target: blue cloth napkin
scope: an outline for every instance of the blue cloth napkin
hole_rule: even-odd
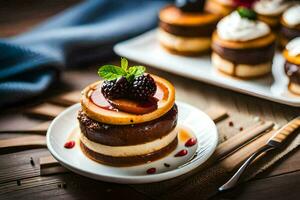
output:
[[[112,53],[112,47],[115,43],[137,35],[150,29],[156,26],[157,22],[157,14],[160,8],[170,1],[166,0],[94,0],[81,3],[53,17],[30,31],[12,38],[0,39],[0,106],[18,102],[36,96],[46,90],[56,79],[60,71],[67,67],[76,66],[86,62],[90,63]]]

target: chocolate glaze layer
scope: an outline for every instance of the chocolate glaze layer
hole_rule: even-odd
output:
[[[147,163],[147,162],[156,160],[166,156],[170,153],[177,147],[178,141],[177,136],[170,144],[163,148],[157,151],[148,154],[136,156],[120,157],[114,157],[101,154],[94,151],[90,149],[81,142],[80,143],[81,148],[84,153],[91,159],[104,164],[114,166],[129,166]]]
[[[170,24],[160,21],[159,24],[160,28],[169,33],[177,36],[188,37],[210,37],[212,34],[216,26],[217,22],[213,23],[200,25],[194,26],[186,26]]]
[[[215,43],[212,44],[212,47],[213,51],[223,58],[232,62],[236,64],[242,64],[255,65],[272,61],[275,51],[275,42],[274,42],[269,45],[264,47],[259,48],[239,49],[231,49],[223,47]]]
[[[286,61],[284,66],[285,70],[286,73],[289,78],[290,82],[297,83],[295,84],[300,84],[300,65],[298,65],[291,63],[287,61]]]
[[[300,36],[300,27],[291,28],[283,26],[282,26],[280,30],[280,34],[289,41],[295,38]]]
[[[177,106],[176,103],[166,114],[159,118],[148,122],[138,124],[126,125],[114,125],[102,123],[94,120],[88,117],[83,111],[79,111],[78,116],[79,125],[82,133],[90,140],[104,145],[113,146],[124,146],[141,144],[145,143],[161,138],[166,135],[170,132],[176,127],[177,123],[177,117],[178,113]]]

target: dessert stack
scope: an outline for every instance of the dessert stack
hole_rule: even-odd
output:
[[[162,9],[159,14],[159,29],[158,38],[162,46],[170,52],[173,53],[183,55],[197,55],[209,52],[211,48],[211,36],[221,16],[208,12],[204,10],[205,2],[204,0],[199,1],[192,1],[188,0],[186,1],[178,0],[174,5],[170,5]]]
[[[297,37],[300,37],[300,4],[298,4],[291,7],[284,12],[281,18],[281,27],[280,42],[283,47],[291,40]]]
[[[285,50],[283,51],[283,55],[286,61],[285,62],[285,67],[284,65],[285,71],[289,79],[289,82],[288,89],[295,94],[300,95],[300,37],[297,37],[290,41],[286,46]]]
[[[272,29],[278,29],[280,24],[280,18],[282,14],[291,4],[291,2],[290,1],[280,0],[258,0],[257,2],[256,0],[253,6],[253,10],[258,14],[258,19],[264,22],[269,25]]]
[[[275,44],[276,38],[267,24],[258,20],[255,12],[246,8],[238,8],[238,9],[222,19],[218,24],[216,30],[213,35],[212,50],[213,48],[212,59],[212,64],[220,71],[230,75],[242,78],[250,78],[264,75],[270,73],[275,50]]]
[[[300,25],[300,3],[295,1],[274,0],[177,0],[174,5],[167,6],[160,11],[159,16],[159,30],[158,39],[161,45],[170,52],[183,55],[196,55],[204,53],[211,53],[211,61],[213,66],[219,71],[227,75],[243,79],[255,78],[269,74],[272,70],[273,61],[278,42],[284,48],[283,56],[286,60],[285,67],[285,71],[289,79],[289,90],[295,94],[300,95],[299,67]]]
[[[172,84],[166,80],[157,76],[145,73],[145,67],[141,66],[136,66],[128,67],[127,59],[121,58],[121,67],[110,65],[102,66],[97,73],[105,80],[93,83],[85,88],[82,93],[81,103],[82,107],[78,114],[78,118],[81,132],[80,140],[82,149],[86,156],[98,162],[109,165],[116,166],[128,166],[141,164],[153,161],[163,157],[167,155],[175,149],[178,143],[177,136],[178,131],[176,127],[177,123],[177,107],[175,103],[175,90]]]

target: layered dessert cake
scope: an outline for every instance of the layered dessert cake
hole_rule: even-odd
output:
[[[208,10],[210,12],[220,15],[225,16],[232,12],[236,7],[236,0],[209,0],[207,1],[206,10]]]
[[[290,41],[286,46],[285,50],[283,51],[283,55],[286,60],[285,65],[284,64],[285,71],[289,79],[289,83],[288,87],[290,91],[298,95],[300,95],[300,37],[297,37]]]
[[[223,72],[232,76],[243,78],[250,78],[265,75],[271,71],[272,62],[275,50],[275,40],[276,38],[267,24],[258,20],[254,11],[246,8],[240,8],[235,11],[221,20],[218,24],[216,30],[213,35],[212,47],[213,51],[212,56],[212,65],[222,72]]]
[[[183,55],[197,55],[209,51],[211,47],[211,36],[220,17],[221,16],[208,12],[204,11],[205,0],[188,0],[182,1],[178,0],[175,5],[170,5],[162,9],[159,14],[159,27],[158,38],[162,46],[166,49],[172,53]]]
[[[291,40],[294,38],[299,37],[300,37],[300,5],[298,4],[291,7],[284,12],[281,18],[280,42],[283,47]]]
[[[145,68],[142,66],[136,66],[128,67],[128,63],[126,59],[122,58],[121,67],[110,65],[102,66],[97,73],[105,80],[93,83],[85,88],[82,93],[81,103],[82,107],[78,114],[78,118],[81,132],[80,138],[81,148],[88,157],[100,163],[115,166],[128,166],[146,163],[159,159],[167,155],[175,149],[177,145],[177,107],[175,103],[175,90],[172,84],[166,80],[157,76],[145,73]]]
[[[272,29],[276,29],[279,28],[280,24],[280,19],[282,14],[291,4],[291,2],[283,0],[259,0],[255,2],[253,6],[254,11],[257,13],[258,17],[258,19],[268,24]]]

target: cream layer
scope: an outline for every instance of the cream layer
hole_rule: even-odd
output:
[[[247,78],[251,77],[255,77],[263,75],[269,73],[271,70],[272,63],[271,62],[259,64],[257,65],[237,64],[237,65],[221,57],[217,54],[216,53],[212,53],[212,64],[219,70],[227,74],[234,75],[234,76]]]
[[[125,146],[109,146],[98,143],[96,143],[90,140],[81,133],[80,138],[81,142],[88,148],[98,153],[109,156],[118,157],[124,157],[142,155],[148,154],[161,149],[169,144],[176,138],[178,133],[178,129],[176,127],[175,129],[165,136],[156,140],[146,143],[137,145]]]
[[[160,29],[158,32],[158,38],[161,43],[167,47],[168,47],[177,51],[195,52],[199,52],[204,51],[210,49],[211,43],[211,38],[207,37],[192,37],[194,38],[187,37],[183,37],[170,34]]]

